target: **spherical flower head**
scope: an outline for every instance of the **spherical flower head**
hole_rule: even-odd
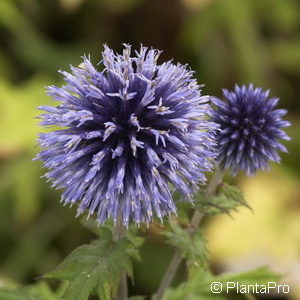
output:
[[[218,146],[218,161],[221,168],[229,168],[233,176],[240,170],[244,171],[248,175],[253,175],[258,169],[265,170],[268,166],[269,161],[279,162],[280,158],[277,151],[287,152],[286,148],[277,141],[282,140],[287,140],[291,139],[280,129],[291,124],[281,118],[288,112],[283,109],[274,109],[279,99],[277,98],[269,98],[269,91],[264,91],[260,88],[254,88],[251,83],[248,87],[236,85],[234,91],[223,90],[224,101],[214,97],[211,99],[216,108],[212,113],[212,121],[220,124],[220,132],[216,135]]]
[[[79,67],[71,67],[71,73],[62,72],[66,84],[61,87],[51,86],[47,87],[48,95],[61,103],[57,106],[40,106],[46,113],[40,115],[42,126],[55,126],[55,130],[40,134],[38,141],[42,149],[37,158],[43,161],[45,167],[50,169],[44,176],[53,182],[54,187],[64,189],[61,201],[71,205],[78,202],[78,215],[87,210],[89,215],[97,212],[97,221],[101,224],[111,217],[115,223],[119,216],[126,227],[131,219],[136,223],[144,222],[149,223],[155,215],[160,218],[167,214],[176,213],[176,208],[171,194],[173,189],[179,191],[183,198],[189,200],[198,183],[204,183],[204,172],[209,171],[215,154],[213,150],[214,142],[213,132],[217,125],[206,118],[210,108],[207,97],[201,96],[200,87],[192,77],[193,73],[185,66],[168,62],[158,65],[159,51],[143,47],[132,56],[130,45],[125,45],[121,55],[115,53],[105,45],[100,64],[103,70],[97,70],[91,63],[89,58],[85,57]]]

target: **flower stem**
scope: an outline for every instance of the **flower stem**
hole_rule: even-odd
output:
[[[127,300],[128,298],[128,292],[127,281],[127,277],[125,272],[122,272],[116,296],[115,295],[114,300]],[[126,230],[123,224],[122,223],[122,219],[120,213],[119,215],[116,224],[115,230],[113,235],[113,239],[116,243],[117,242],[124,236],[125,229]]]
[[[127,277],[125,272],[122,272],[121,277],[121,278],[118,289],[118,293],[116,299],[117,300],[127,300],[128,298],[128,292],[127,281]]]
[[[154,299],[157,300],[161,300],[165,291],[171,283],[177,271],[177,270],[183,259],[179,250],[177,249],[172,258],[170,262],[166,272],[162,280]],[[204,192],[204,196],[206,201],[210,200],[211,197],[213,197],[220,182],[221,182],[224,172],[222,169],[217,168],[213,176]],[[191,224],[194,229],[198,228],[204,216],[200,211],[195,210],[191,220]]]

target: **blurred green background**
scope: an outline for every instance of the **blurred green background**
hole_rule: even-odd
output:
[[[36,135],[39,129],[34,118],[38,113],[34,108],[40,105],[52,103],[43,90],[45,85],[62,83],[57,69],[69,69],[69,64],[80,65],[82,55],[90,53],[93,61],[98,63],[103,42],[119,52],[124,41],[136,47],[142,44],[163,50],[161,61],[172,58],[183,63],[189,63],[200,83],[205,83],[204,93],[220,96],[220,88],[232,88],[235,83],[250,83],[271,89],[271,95],[281,97],[280,106],[289,109],[288,119],[294,124],[287,130],[293,141],[287,144],[290,154],[282,156],[282,164],[278,166],[272,165],[271,172],[260,173],[254,178],[237,177],[236,182],[245,192],[247,199],[254,210],[254,214],[244,208],[233,214],[233,219],[223,216],[211,218],[204,223],[205,235],[208,242],[212,268],[215,272],[245,270],[262,265],[268,265],[272,270],[286,274],[282,281],[291,285],[291,293],[276,299],[300,299],[300,118],[300,0],[27,0],[0,0],[0,287],[14,283],[32,284],[38,276],[53,269],[76,246],[90,241],[93,235],[80,225],[79,220],[74,218],[75,211],[59,204],[59,193],[52,190],[40,176],[44,173],[40,163],[31,161],[38,151],[35,145]],[[163,245],[157,228],[153,226],[145,235],[151,239],[142,248],[143,262],[135,265],[135,285],[130,287],[131,294],[149,294],[154,292],[169,261],[172,249]],[[49,282],[55,288],[56,282]]]

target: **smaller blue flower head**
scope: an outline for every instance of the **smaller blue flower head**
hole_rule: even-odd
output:
[[[248,87],[236,85],[234,91],[223,90],[224,101],[214,97],[212,101],[216,108],[212,113],[212,120],[220,125],[220,130],[216,137],[218,144],[218,161],[222,169],[229,168],[233,176],[240,170],[246,172],[247,175],[253,175],[258,169],[263,170],[267,169],[269,161],[279,162],[281,160],[276,150],[287,152],[286,148],[278,141],[291,139],[281,129],[291,124],[281,118],[288,112],[283,109],[274,109],[279,100],[278,98],[269,98],[269,91],[264,91],[260,88],[254,88],[251,83]]]

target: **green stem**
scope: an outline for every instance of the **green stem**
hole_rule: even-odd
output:
[[[127,281],[127,277],[125,272],[122,272],[120,276],[121,276],[120,281],[117,292],[116,297],[115,295],[114,300],[127,300],[128,298],[128,292]],[[122,218],[120,217],[118,217],[114,233],[113,238],[114,241],[117,242],[123,237],[126,229],[122,223]]]
[[[157,300],[161,300],[163,296],[165,291],[171,283],[177,271],[177,270],[183,259],[179,250],[177,249],[172,258],[165,274],[158,289],[154,299]],[[215,194],[217,188],[223,177],[224,171],[218,168],[215,172],[207,187],[204,192],[205,201],[209,201],[211,197]],[[195,210],[191,220],[192,228],[198,228],[204,216],[200,211]]]
[[[127,300],[128,298],[128,292],[127,281],[127,277],[125,272],[122,272],[121,277],[120,283],[118,288],[118,292],[116,300]]]

